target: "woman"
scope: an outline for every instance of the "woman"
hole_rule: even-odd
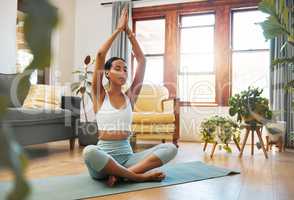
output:
[[[116,182],[118,177],[137,182],[150,181],[160,181],[165,178],[165,174],[161,172],[146,172],[152,169],[161,166],[174,158],[177,153],[177,149],[175,145],[171,144],[161,144],[154,147],[138,153],[133,153],[132,149],[129,142],[129,138],[131,135],[132,113],[133,108],[141,88],[145,70],[145,60],[144,55],[134,35],[127,25],[128,19],[127,9],[123,9],[117,28],[106,42],[101,47],[96,56],[96,65],[93,77],[92,87],[93,107],[96,117],[99,133],[99,142],[95,145],[88,145],[83,151],[83,156],[91,177],[95,179],[101,179],[108,178],[107,184],[112,187]],[[110,58],[105,64],[105,59],[106,55],[117,35],[123,31],[127,34],[133,49],[133,53],[137,61],[138,65],[134,80],[129,89],[123,94],[122,87],[126,82],[128,73],[125,61],[121,58],[115,57]],[[102,81],[104,72],[109,82],[110,86],[108,91],[103,88]]]

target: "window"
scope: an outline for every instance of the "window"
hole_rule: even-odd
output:
[[[232,45],[233,49],[232,54],[232,94],[238,93],[243,90],[248,88],[248,86],[252,86],[259,87],[264,89],[263,94],[266,98],[269,98],[269,71],[270,61],[269,42],[265,42],[262,31],[261,27],[258,23],[265,20],[266,15],[257,10],[252,10],[248,11],[232,11],[233,26],[232,31],[233,36],[232,41]]]
[[[259,1],[230,0],[226,1],[206,1],[194,2],[147,7],[142,7],[134,8],[133,19],[136,24],[137,34],[140,38],[140,42],[143,46],[147,59],[146,77],[144,81],[162,83],[162,77],[165,77],[163,84],[168,88],[170,95],[179,97],[182,105],[186,106],[195,105],[227,106],[229,97],[235,93],[247,88],[250,85],[257,86],[263,88],[265,97],[269,96],[268,86],[269,84],[269,44],[265,41],[260,27],[257,23],[263,21],[265,17],[257,8]],[[156,26],[155,24],[159,24],[159,17],[162,21],[161,25]],[[153,37],[147,37],[148,33],[154,34]],[[159,41],[154,38],[161,38]],[[153,50],[148,52],[148,48]],[[162,70],[164,65],[166,70]],[[155,59],[150,61],[151,57]]]
[[[145,55],[146,61],[146,67],[144,79],[144,83],[154,84],[159,85],[163,85],[164,67],[164,60],[165,38],[165,19],[155,19],[151,20],[147,20],[137,21],[135,23],[136,36],[140,44]],[[135,60],[134,64],[135,68],[137,66]]]
[[[16,35],[17,45],[17,50],[16,67],[16,71],[19,73],[23,72],[26,67],[30,64],[33,59],[33,56],[27,46],[24,39],[23,27],[24,21],[24,15],[22,12],[18,11],[17,14],[17,31]],[[34,71],[31,75],[30,80],[31,84],[36,84],[37,82],[37,71]]]
[[[180,36],[180,62],[178,78],[178,88],[181,101],[190,102],[211,103],[215,102],[215,76],[214,53],[214,36],[215,14],[199,14],[201,15],[183,16],[181,17]]]

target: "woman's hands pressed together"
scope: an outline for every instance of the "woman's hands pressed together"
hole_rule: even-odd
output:
[[[122,11],[120,18],[117,25],[117,29],[121,32],[125,31],[128,23],[128,12],[127,8],[124,8]]]

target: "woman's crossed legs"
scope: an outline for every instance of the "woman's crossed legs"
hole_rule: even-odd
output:
[[[116,181],[116,177],[122,177],[130,180],[139,182],[144,181],[158,181],[162,180],[165,176],[162,172],[144,173],[150,170],[158,167],[167,163],[175,157],[177,153],[177,148],[174,144],[163,143],[155,146],[149,149],[136,153],[129,155],[123,155],[113,156],[113,157],[101,150],[95,145],[90,145],[86,147],[83,152],[83,156],[91,177],[97,179],[105,179],[106,177],[110,177],[108,183],[111,187]]]

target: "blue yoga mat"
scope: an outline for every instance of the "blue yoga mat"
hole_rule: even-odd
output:
[[[204,164],[204,163],[197,161],[189,162],[173,164],[168,164],[160,168],[165,172],[166,178],[161,182],[149,182],[137,183],[131,182],[118,184],[114,187],[110,188],[102,181],[98,181],[91,178],[86,172],[78,175],[62,176],[31,180],[32,192],[29,199],[34,200],[41,200],[51,199],[58,200],[87,198],[115,194],[146,189],[180,184],[207,179],[226,176],[227,175],[240,173],[239,171],[226,169]],[[10,182],[0,182],[0,199],[4,199],[7,192],[12,186]]]

